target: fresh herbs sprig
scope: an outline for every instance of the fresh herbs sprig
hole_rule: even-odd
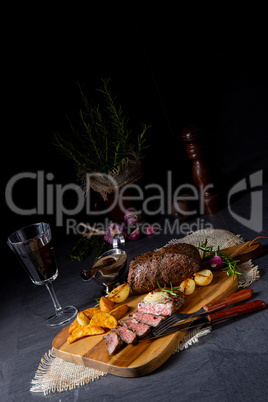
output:
[[[96,303],[94,307],[99,307],[100,302],[100,298],[97,298],[95,299]]]
[[[95,259],[96,259],[104,252],[106,248],[106,244],[103,236],[91,236],[89,237],[84,237],[80,238],[72,249],[69,254],[71,259],[75,261],[81,262],[85,260],[85,259],[90,253],[94,251],[95,253]]]
[[[178,296],[178,294],[173,291],[181,289],[180,287],[173,287],[171,281],[170,284],[170,289],[166,288],[166,283],[163,288],[160,285],[158,281],[157,280],[157,284],[160,290],[165,292],[173,296]]]
[[[225,254],[219,252],[218,256],[219,255],[222,258],[223,262],[226,266],[226,267],[222,269],[222,271],[227,273],[228,277],[232,275],[234,281],[234,278],[235,274],[240,275],[242,275],[242,273],[238,271],[237,262],[238,264],[239,260],[233,260],[230,256],[230,254],[225,255]]]
[[[74,161],[80,179],[84,174],[94,172],[107,173],[120,165],[124,159],[141,160],[145,155],[145,151],[149,146],[148,130],[152,126],[142,123],[139,131],[130,129],[128,118],[124,115],[122,107],[118,102],[117,97],[112,94],[109,79],[102,79],[102,86],[97,91],[100,95],[100,103],[94,104],[90,102],[79,83],[78,84],[81,100],[81,106],[77,114],[76,119],[67,117],[69,129],[69,135],[62,135],[58,132],[54,133],[54,144],[70,158]]]
[[[222,270],[222,271],[227,273],[228,276],[232,276],[232,277],[234,281],[235,274],[238,275],[242,275],[242,273],[238,271],[237,262],[238,264],[239,260],[235,260],[229,255],[231,254],[226,254],[222,253],[219,249],[219,247],[214,252],[213,247],[214,246],[208,246],[207,243],[207,238],[204,242],[200,242],[197,247],[202,253],[201,254],[203,261],[207,260],[211,258],[217,254],[218,256],[222,258],[223,263],[225,266]]]
[[[207,259],[208,258],[212,258],[215,254],[215,252],[213,252],[213,246],[208,246],[207,243],[208,242],[207,239],[203,242],[200,242],[197,247],[202,252],[201,256],[203,260]]]

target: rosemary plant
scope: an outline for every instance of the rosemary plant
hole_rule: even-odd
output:
[[[130,161],[139,162],[144,156],[145,149],[148,148],[148,133],[149,125],[142,124],[140,133],[133,133],[128,124],[128,120],[123,113],[122,106],[117,102],[117,98],[112,93],[109,79],[102,79],[102,86],[96,91],[100,96],[101,103],[95,105],[91,105],[80,84],[78,86],[81,99],[81,106],[75,121],[67,117],[68,124],[70,129],[67,137],[58,133],[54,133],[54,143],[59,148],[75,163],[77,176],[81,179],[86,193],[87,189],[86,175],[93,172],[109,174],[120,167],[124,174],[127,175],[126,163]],[[97,257],[104,251],[105,246],[105,242],[102,236],[94,236],[80,239],[70,253],[71,258],[75,260],[82,261],[95,249]]]
[[[78,84],[82,105],[78,113],[78,120],[75,124],[68,116],[67,118],[70,129],[70,136],[68,139],[57,133],[54,134],[54,142],[63,152],[75,162],[78,175],[93,172],[107,173],[119,165],[124,158],[141,160],[144,156],[144,151],[148,146],[148,133],[149,125],[143,124],[142,125],[140,134],[135,134],[128,128],[128,120],[123,113],[122,106],[117,102],[117,98],[112,93],[109,79],[102,79],[102,86],[97,90],[101,95],[103,103],[92,106],[84,93],[80,84]]]

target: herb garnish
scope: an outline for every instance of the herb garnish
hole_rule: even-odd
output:
[[[181,289],[179,285],[179,287],[173,287],[171,281],[170,284],[170,289],[168,289],[167,290],[166,285],[165,283],[164,288],[161,287],[158,281],[157,280],[157,284],[160,290],[170,294],[170,295],[178,297],[177,296],[179,295],[173,291]]]
[[[94,261],[105,251],[106,247],[106,243],[103,236],[91,236],[87,237],[84,237],[80,238],[72,249],[69,254],[71,259],[75,261],[81,262],[85,260],[85,259],[90,253],[94,251],[95,253]]]
[[[201,256],[203,260],[206,260],[208,258],[212,258],[215,254],[215,252],[213,252],[213,246],[208,246],[207,243],[207,238],[204,242],[200,242],[197,247],[198,249],[202,251],[203,254]],[[217,251],[218,253],[218,250]]]
[[[95,301],[96,301],[96,305],[93,307],[99,307],[100,299],[101,298],[96,298]]]
[[[235,274],[239,275],[243,275],[238,270],[237,264],[240,260],[235,260],[231,257],[229,253],[225,254],[220,251],[218,246],[217,251],[213,251],[213,246],[208,246],[207,243],[207,238],[204,242],[200,242],[197,248],[202,251],[202,260],[206,260],[211,258],[216,254],[221,257],[223,262],[225,266],[222,270],[222,271],[227,273],[228,276],[232,276],[234,281],[234,278]]]

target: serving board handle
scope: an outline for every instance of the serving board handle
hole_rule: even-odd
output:
[[[255,240],[252,244],[252,241],[248,241],[225,249],[220,249],[220,251],[225,254],[230,254],[230,257],[239,260],[239,264],[247,261],[253,258],[256,258],[261,255],[263,250],[262,249],[260,242],[256,241]]]

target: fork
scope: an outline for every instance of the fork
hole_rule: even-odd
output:
[[[152,340],[160,338],[180,331],[184,331],[189,330],[195,328],[213,328],[214,324],[220,323],[220,322],[238,317],[243,315],[261,310],[266,308],[266,303],[261,300],[255,300],[250,302],[231,307],[224,310],[218,311],[200,318],[194,319],[190,322],[183,322],[183,323],[169,328],[164,332],[157,336],[153,336],[150,334],[146,337],[140,340],[142,341],[147,340]]]
[[[214,312],[220,310],[233,304],[235,304],[245,300],[251,298],[253,293],[253,289],[244,289],[231,295],[217,300],[207,304],[203,306],[200,310],[190,313],[177,313],[173,314],[165,319],[156,327],[151,331],[151,336],[159,336],[163,333],[169,328],[180,322],[196,316],[200,316]]]

